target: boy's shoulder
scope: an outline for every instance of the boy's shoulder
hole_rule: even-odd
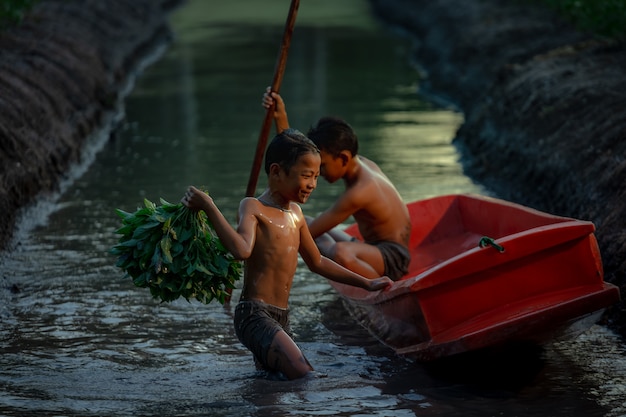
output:
[[[263,206],[256,197],[245,197],[240,201],[239,208],[240,212],[246,212],[250,214],[254,214],[262,209]]]
[[[380,174],[384,174],[382,170],[375,162],[368,158],[359,155],[359,158],[364,165],[371,170],[376,172]]]
[[[244,197],[240,202],[240,207],[243,207],[248,206],[251,204],[256,204],[258,203],[258,199],[254,197]]]
[[[395,188],[389,179],[379,167],[376,163],[366,158],[361,157],[361,162],[363,166],[356,181],[346,187],[343,197],[346,201],[352,201],[352,204],[363,205],[368,204],[374,199],[382,199],[393,189],[395,193]]]

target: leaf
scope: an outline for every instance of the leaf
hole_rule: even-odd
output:
[[[148,209],[152,211],[156,210],[156,205],[150,201],[146,199],[144,199],[144,206]]]
[[[120,209],[115,209],[116,214],[121,218],[124,220],[125,219],[131,216],[133,216],[134,215],[130,213],[122,210]]]
[[[195,265],[195,269],[200,272],[207,275],[211,276],[214,274],[206,268],[202,263],[198,262]]]
[[[135,222],[142,221],[144,217],[150,216],[154,211],[154,209],[146,208],[145,208],[137,210],[134,214],[133,212],[133,216],[128,218],[128,220],[131,220]]]
[[[166,263],[170,264],[174,261],[173,260],[171,253],[171,246],[172,242],[170,237],[166,235],[160,241],[160,247],[162,251],[162,253]]]
[[[149,234],[154,233],[155,229],[159,227],[161,223],[151,221],[135,228],[133,234],[133,238],[138,239],[142,239],[146,238]]]
[[[161,252],[159,247],[156,247],[153,254],[151,261],[151,267],[153,268],[154,272],[154,273],[158,275],[161,271],[163,262],[162,261]]]
[[[176,232],[178,239],[179,242],[185,242],[191,238],[194,234],[193,230],[187,229],[178,229],[180,230]]]
[[[136,239],[131,239],[118,243],[119,244],[115,246],[117,247],[122,248],[129,248],[136,247],[139,243],[140,245],[141,241]]]
[[[134,225],[130,224],[127,224],[123,226],[115,231],[116,234],[128,235],[132,235],[132,234],[136,228]]]
[[[118,267],[124,268],[125,265],[129,263],[129,259],[131,259],[127,253],[126,252],[116,251],[119,252],[119,256],[115,266]],[[114,248],[110,251],[114,254],[116,254],[115,248]]]
[[[150,281],[151,276],[149,272],[145,272],[136,277],[133,281],[134,285],[135,285],[139,287],[145,287]]]
[[[179,257],[184,251],[185,248],[184,245],[177,241],[173,241],[172,243],[171,250],[172,257],[175,258]]]

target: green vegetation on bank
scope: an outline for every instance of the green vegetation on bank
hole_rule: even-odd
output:
[[[0,28],[2,28],[19,23],[22,19],[24,15],[38,0],[0,0]]]
[[[626,0],[538,0],[557,10],[573,22],[579,29],[589,31],[599,35],[622,40],[626,40]]]

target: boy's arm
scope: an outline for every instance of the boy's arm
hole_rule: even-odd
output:
[[[338,198],[333,205],[313,219],[309,221],[308,225],[310,233],[314,239],[331,230],[348,219],[353,214],[358,210],[358,203],[353,200],[351,191],[347,191]]]
[[[263,107],[268,109],[274,106],[274,118],[276,126],[276,132],[280,133],[289,128],[289,124],[286,109],[286,107],[282,98],[278,93],[271,91],[271,87],[267,87],[266,91],[263,97]]]
[[[300,244],[299,253],[309,269],[313,272],[323,276],[331,280],[345,284],[360,287],[370,291],[374,291],[383,289],[392,284],[392,280],[385,276],[380,278],[370,279],[364,277],[351,271],[328,258],[321,255],[317,246],[309,231],[305,221],[303,221],[300,230]]]
[[[239,208],[239,224],[236,231],[223,215],[209,195],[193,186],[190,186],[181,201],[184,205],[193,210],[203,210],[212,224],[218,236],[228,251],[231,252],[236,259],[241,260],[247,259],[251,254],[254,246],[256,235],[256,224],[257,220],[252,211],[252,199],[243,199]]]

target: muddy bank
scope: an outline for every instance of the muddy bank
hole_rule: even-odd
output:
[[[581,33],[551,11],[512,2],[500,2],[496,0],[442,0],[435,2],[423,0],[369,0],[375,12],[385,23],[402,29],[416,40],[415,59],[427,75],[424,85],[427,93],[439,95],[457,104],[465,114],[466,120],[455,138],[466,174],[500,197],[557,214],[590,220],[595,223],[602,253],[607,281],[617,284],[625,295],[626,269],[626,119],[626,79],[623,70],[626,66],[626,46]],[[611,327],[626,335],[626,317],[623,304],[611,308],[607,315]]]
[[[12,235],[19,209],[31,202],[37,194],[54,191],[70,165],[79,161],[83,144],[89,135],[100,128],[105,114],[116,109],[125,87],[140,64],[161,45],[169,41],[171,34],[166,21],[170,11],[180,4],[180,0],[62,0],[41,0],[27,15],[20,26],[0,31],[0,213],[0,250],[6,249]]]

